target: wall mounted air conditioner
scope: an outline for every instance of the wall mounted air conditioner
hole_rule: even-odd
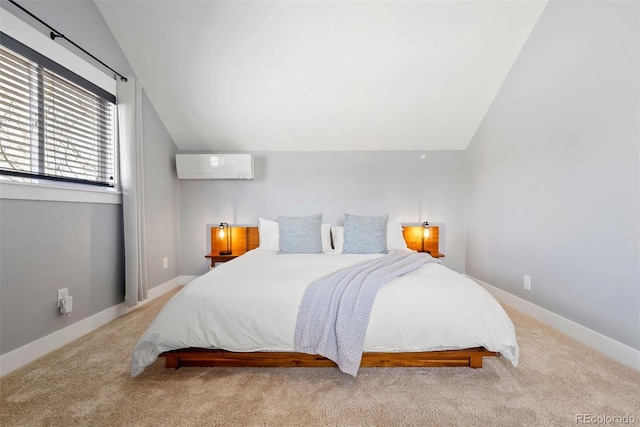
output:
[[[179,179],[243,179],[250,180],[254,178],[254,163],[252,154],[176,154],[176,166]]]

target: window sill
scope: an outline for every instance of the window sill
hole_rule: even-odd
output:
[[[0,181],[0,199],[52,201],[84,203],[122,204],[122,197],[121,193],[112,189],[95,188],[77,184],[56,183],[56,184],[29,183]]]

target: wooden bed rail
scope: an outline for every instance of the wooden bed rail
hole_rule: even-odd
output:
[[[231,352],[223,350],[216,350],[191,348],[164,352],[159,356],[165,358],[165,368],[196,367],[336,367],[335,363],[319,355],[291,352]],[[482,368],[483,364],[483,356],[496,357],[499,353],[489,351],[482,347],[468,349],[425,352],[388,353],[376,352],[364,352],[360,367],[459,367]]]

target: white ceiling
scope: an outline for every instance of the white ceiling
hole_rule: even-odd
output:
[[[465,150],[545,6],[547,1],[246,1],[95,1],[164,123],[180,150],[280,151],[353,150]]]

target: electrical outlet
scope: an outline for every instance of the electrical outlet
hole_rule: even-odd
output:
[[[61,307],[61,300],[68,297],[69,295],[68,288],[64,288],[62,289],[58,289],[57,294],[57,307]]]
[[[530,291],[531,289],[531,277],[526,275],[524,275],[524,287],[525,289]]]
[[[163,268],[166,269],[168,268],[168,259],[169,258],[165,257],[163,259]]]
[[[73,297],[71,296],[67,296],[61,300],[61,306],[59,310],[61,314],[67,314],[71,312],[73,308]]]

